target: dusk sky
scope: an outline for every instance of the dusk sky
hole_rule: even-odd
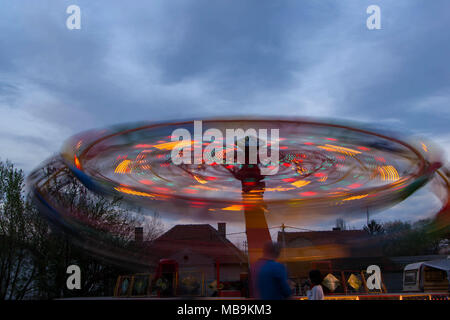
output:
[[[0,159],[10,160],[28,173],[46,158],[58,152],[65,139],[80,131],[119,123],[147,120],[171,120],[182,118],[202,119],[213,116],[248,115],[308,116],[346,119],[366,122],[402,132],[430,138],[450,154],[450,66],[450,2],[446,0],[421,1],[417,0],[304,0],[251,0],[241,1],[219,0],[169,0],[129,1],[54,0],[26,1],[0,0]],[[388,211],[390,215],[402,215],[411,210],[436,210],[440,205],[431,194],[424,190],[404,203]],[[81,30],[68,30],[66,26],[66,8],[73,3],[81,8]],[[373,3],[381,8],[381,30],[370,30],[366,27],[367,7]]]

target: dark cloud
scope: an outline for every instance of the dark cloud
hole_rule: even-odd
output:
[[[404,0],[394,1],[381,0],[345,1],[326,0],[288,1],[259,0],[243,1],[210,0],[136,1],[27,1],[3,0],[0,12],[0,109],[2,115],[0,133],[1,159],[9,158],[29,170],[58,150],[65,138],[81,130],[129,121],[156,120],[242,114],[319,116],[361,120],[428,136],[440,142],[449,150],[449,135],[450,71],[448,60],[450,53],[449,19],[450,3],[446,0],[428,2]],[[82,30],[68,31],[65,25],[67,5],[78,4],[82,11]],[[365,26],[367,5],[379,4],[382,14],[382,30],[370,31]]]

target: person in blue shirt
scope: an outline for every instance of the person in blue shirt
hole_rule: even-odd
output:
[[[275,261],[279,257],[280,251],[280,246],[271,242],[265,244],[263,251],[263,256],[260,260],[256,262],[253,274],[255,280],[255,297],[259,299],[268,300],[280,300],[290,298],[292,291],[288,283],[287,271],[284,265]]]

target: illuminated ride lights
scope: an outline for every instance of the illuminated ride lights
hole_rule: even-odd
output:
[[[234,156],[241,146],[238,136],[234,146],[226,145],[224,140],[201,140],[203,154],[196,152],[195,147],[199,140],[197,133],[187,140],[173,141],[173,132],[179,128],[194,133],[194,121],[117,126],[110,128],[85,132],[72,137],[65,143],[61,155],[66,166],[85,186],[97,193],[108,196],[117,196],[131,203],[158,210],[172,219],[187,219],[204,223],[222,221],[237,223],[245,222],[251,263],[260,255],[262,243],[270,239],[266,219],[275,224],[317,222],[334,217],[338,214],[359,215],[366,213],[366,209],[374,210],[388,207],[406,198],[429,181],[442,164],[441,156],[426,142],[410,143],[375,132],[343,124],[297,119],[292,120],[256,119],[211,119],[202,121],[203,133],[210,129],[222,131],[241,129],[245,132],[255,132],[262,129],[269,131],[278,129],[276,140],[261,141],[261,137],[244,137],[245,141],[258,141],[257,145],[278,146],[279,155],[276,163],[240,163]],[[40,187],[47,178],[34,175],[32,183],[40,201],[52,208],[52,199]],[[172,158],[176,147],[176,154],[188,153],[198,157],[191,163],[174,164]],[[207,154],[203,153],[214,142],[215,152]],[[267,172],[273,169],[273,174],[261,174],[263,168]],[[231,164],[224,159],[235,159]],[[211,161],[218,158],[224,161]],[[63,214],[55,210],[55,214]]]

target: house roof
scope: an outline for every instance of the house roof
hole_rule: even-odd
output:
[[[237,263],[246,263],[247,259],[243,253],[232,243],[224,237],[214,228],[208,224],[192,224],[190,225],[176,225],[165,233],[153,241],[148,250],[150,250],[152,255],[158,257],[158,259],[169,257],[181,251],[187,251],[206,256],[218,261],[222,264]]]
[[[368,238],[367,232],[363,230],[334,230],[332,231],[319,231],[297,232],[278,232],[278,242],[281,243],[285,242],[287,247],[297,246],[308,243],[311,245],[341,244],[348,244],[359,239]]]
[[[297,232],[278,232],[277,240],[287,248],[303,250],[317,250],[321,251],[323,255],[333,257],[332,259],[348,257],[354,258],[369,257],[382,257],[382,251],[381,242],[377,239],[371,236],[364,230],[334,230],[332,231],[319,231]],[[305,255],[303,251],[295,251],[295,255]]]
[[[425,262],[424,265],[434,268],[438,269],[443,270],[450,274],[450,260],[448,257],[447,259],[443,259],[430,261]]]

